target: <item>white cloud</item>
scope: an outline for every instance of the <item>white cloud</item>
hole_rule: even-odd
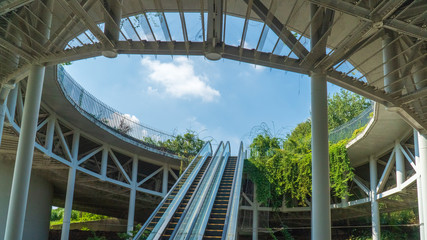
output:
[[[173,62],[164,63],[150,58],[145,58],[141,60],[141,65],[149,70],[148,79],[153,82],[159,85],[159,88],[149,86],[147,90],[150,93],[157,93],[161,90],[173,97],[178,98],[199,98],[206,102],[210,102],[213,101],[220,96],[219,91],[208,85],[209,79],[205,76],[197,75],[194,70],[194,62],[184,57],[176,57]]]

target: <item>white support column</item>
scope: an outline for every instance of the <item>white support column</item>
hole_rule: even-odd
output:
[[[8,211],[5,235],[5,239],[10,240],[21,240],[23,232],[25,214],[26,210],[29,187],[34,148],[38,117],[45,70],[45,66],[36,65],[32,65],[30,69],[28,80],[25,104],[23,114],[21,130],[19,138],[12,185]]]
[[[425,223],[423,211],[423,207],[424,207],[422,195],[421,175],[419,173],[417,180],[417,188],[418,208],[419,217],[420,231],[420,240],[426,240],[424,223]],[[415,160],[418,171],[419,170],[421,166],[419,151],[418,137],[418,133],[414,128],[414,136],[415,156]]]
[[[422,194],[421,195],[423,200],[427,199],[427,190],[425,186],[427,186],[427,135],[422,134],[418,133],[418,138],[419,154],[420,164],[418,168],[418,171],[421,177],[421,190]],[[424,217],[423,223],[425,224],[425,218],[427,215],[427,207],[423,206],[422,212],[422,216]],[[424,231],[424,239],[427,239],[427,231]]]
[[[259,218],[259,213],[258,208],[259,204],[257,200],[257,193],[256,195],[257,187],[255,183],[254,184],[254,192],[253,197],[254,195],[253,202],[253,214],[252,219],[253,217],[253,222],[252,229],[253,227],[252,236],[252,240],[258,240],[258,236]]]
[[[0,92],[0,144],[1,146],[1,142],[4,124],[5,117],[7,106],[6,100],[11,89],[15,87],[13,85],[5,84],[4,84],[1,89]]]
[[[168,186],[169,166],[167,163],[166,165],[164,165],[163,169],[163,173],[162,188],[162,192],[165,197],[168,191]]]
[[[28,196],[35,141],[39,111],[45,71],[45,67],[34,63],[30,68],[27,83],[27,87],[20,134],[18,144],[15,164],[6,223],[5,236],[5,240],[22,240]],[[44,44],[50,36],[50,28],[52,21],[52,12],[54,0],[46,0],[42,2],[49,10],[44,11],[39,15],[39,19],[45,24],[40,24],[36,27],[44,38],[39,40],[39,44]]]
[[[101,168],[101,175],[103,180],[105,181],[107,177],[107,173],[108,159],[108,148],[109,147],[105,146],[102,151],[102,155]]]
[[[395,149],[396,167],[396,187],[401,190],[401,186],[403,182],[404,182],[406,177],[405,174],[405,159],[401,150],[400,146],[400,142],[401,141],[397,140],[395,142]]]
[[[18,94],[19,87],[19,83],[17,83],[16,85],[15,83],[15,88],[10,91],[7,102],[7,105],[10,117],[12,122],[15,116],[16,106],[16,105]]]
[[[380,221],[379,206],[377,200],[377,184],[378,180],[377,175],[377,163],[376,159],[372,156],[371,155],[369,159],[370,177],[370,192],[372,223],[372,240],[380,240],[381,232],[380,225]]]
[[[384,47],[383,52],[383,62],[385,63],[383,68],[385,77],[384,78],[384,86],[385,86],[384,90],[388,93],[392,94],[392,96],[397,96],[401,94],[402,84],[403,82],[398,83],[397,80],[399,80],[399,72],[394,70],[399,69],[399,65],[398,58],[394,56],[396,56],[398,50],[397,41],[395,41],[396,35],[394,32],[387,30],[386,31],[383,37],[382,46]]]
[[[69,234],[71,218],[73,200],[75,183],[76,175],[76,170],[78,162],[78,151],[79,147],[80,133],[76,129],[73,135],[72,152],[72,166],[69,170],[67,186],[65,203],[64,210],[63,223],[61,233],[61,240],[69,240]]]
[[[326,74],[318,72],[311,72],[311,94],[312,146],[312,191],[311,214],[312,218],[311,223],[311,236],[313,240],[331,240],[331,223],[330,200],[329,159],[328,126],[327,99],[327,87]],[[310,4],[310,17],[313,20],[310,27],[311,49],[316,47],[324,36],[320,26],[328,19],[323,19],[324,13],[319,11],[324,11],[314,4]],[[326,46],[318,47],[315,54],[321,56],[326,54]]]
[[[53,143],[54,136],[55,124],[56,119],[55,115],[51,115],[49,118],[47,125],[46,136],[45,144],[45,148],[50,152],[48,153],[52,153]]]
[[[312,73],[311,78],[311,91],[312,125],[312,210],[312,239],[326,240],[331,238],[331,224],[330,201],[329,168],[328,136],[327,93],[326,74]]]
[[[134,223],[135,209],[136,193],[137,183],[138,163],[138,159],[135,155],[133,159],[132,170],[132,181],[131,186],[129,203],[128,218],[127,230],[128,234],[132,234],[131,233],[134,229]]]

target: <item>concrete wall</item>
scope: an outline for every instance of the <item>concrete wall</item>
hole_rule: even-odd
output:
[[[31,177],[29,196],[27,206],[24,229],[23,239],[42,240],[48,239],[49,224],[53,195],[53,185],[45,179],[33,173]],[[14,159],[7,159],[3,156],[0,156],[0,232],[0,239],[4,239],[5,228],[9,202],[10,192],[14,167]]]

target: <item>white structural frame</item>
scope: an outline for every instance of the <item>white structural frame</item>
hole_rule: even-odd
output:
[[[61,240],[67,240],[69,235],[72,204],[77,172],[81,172],[96,178],[100,180],[121,186],[130,190],[130,194],[128,218],[127,231],[129,232],[133,231],[134,223],[136,193],[139,192],[158,197],[164,197],[168,190],[169,174],[176,180],[179,176],[172,170],[179,170],[179,166],[174,166],[148,159],[144,156],[140,156],[130,153],[125,150],[114,147],[80,131],[81,130],[59,117],[46,106],[41,104],[44,113],[37,114],[36,123],[39,116],[43,115],[45,120],[37,124],[35,128],[37,135],[46,125],[45,144],[40,144],[31,140],[34,145],[34,148],[43,153],[46,157],[54,159],[69,168],[64,213],[64,218],[61,236]],[[13,127],[21,136],[21,128],[20,124],[27,101],[24,102],[21,86],[21,84],[17,84],[14,90],[9,95],[5,112],[6,125]],[[84,167],[84,163],[98,153],[102,153],[101,169],[100,174]],[[138,182],[138,162],[144,162],[158,166],[159,168],[148,175]],[[144,183],[154,178],[159,174],[163,174],[161,188],[157,191],[143,187]],[[90,151],[83,153],[79,152],[79,141],[83,137],[99,145]],[[115,153],[115,152],[128,156],[131,162],[131,171],[126,171],[129,166],[121,163]],[[120,178],[114,178],[107,176],[110,171],[115,171],[119,173]],[[72,136],[72,143],[70,146],[66,140],[66,136]],[[58,146],[63,149],[63,155],[56,154]],[[62,125],[65,126],[71,130],[64,133]],[[114,165],[109,164],[108,157],[112,160]],[[14,227],[10,227],[6,229],[17,229]],[[115,166],[115,170],[111,168]]]

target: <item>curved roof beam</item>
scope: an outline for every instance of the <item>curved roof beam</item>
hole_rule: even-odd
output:
[[[276,17],[272,16],[270,18],[270,10],[259,0],[253,0],[252,9],[266,24],[290,49],[293,49],[293,53],[301,59],[303,59],[310,53],[297,39],[292,32],[287,29]],[[248,4],[250,0],[243,0]]]
[[[388,29],[414,37],[420,39],[427,40],[427,28],[419,27],[415,25],[407,23],[401,20],[394,18],[389,18],[405,1],[400,0],[396,0],[384,1],[372,11],[368,9],[343,1],[339,0],[307,0],[310,2],[333,10],[342,12],[359,18],[371,24],[371,26],[382,27]],[[424,10],[424,14],[426,13]]]

